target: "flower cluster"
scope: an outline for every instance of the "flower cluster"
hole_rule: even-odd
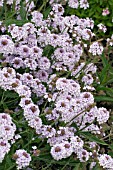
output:
[[[30,154],[29,154],[23,149],[18,149],[20,150],[16,150],[15,155],[14,153],[13,157],[16,161],[17,167],[17,169],[21,169],[24,168],[30,164],[31,158]]]
[[[70,8],[77,8],[79,7],[85,9],[89,8],[89,4],[87,0],[64,0],[64,2],[50,0],[49,2],[51,6],[51,12],[45,20],[43,14],[37,10],[33,10],[35,6],[33,1],[25,0],[25,10],[28,10],[29,21],[21,26],[14,24],[10,24],[7,28],[2,26],[2,35],[0,35],[0,53],[2,57],[0,59],[1,66],[0,71],[0,87],[5,91],[9,90],[14,91],[19,95],[20,100],[18,105],[15,110],[21,110],[23,114],[23,121],[26,121],[29,129],[35,130],[35,136],[50,145],[50,152],[53,158],[57,161],[74,155],[80,162],[86,162],[90,159],[95,164],[94,159],[96,156],[96,161],[104,168],[111,168],[113,160],[108,154],[100,154],[101,147],[95,142],[91,142],[85,139],[81,132],[85,132],[96,136],[103,137],[105,134],[103,126],[108,120],[110,116],[109,112],[106,108],[97,106],[94,99],[94,93],[95,91],[94,82],[100,83],[96,74],[97,70],[97,66],[92,61],[87,63],[90,56],[98,56],[102,54],[104,50],[102,44],[98,41],[94,41],[96,36],[93,30],[94,26],[94,21],[90,18],[80,18],[74,15],[66,16],[64,15],[65,11],[63,4],[67,3]],[[5,154],[9,152],[11,146],[9,142],[10,140],[14,144],[14,138],[20,138],[20,136],[15,136],[16,127],[9,115],[4,113],[0,113],[0,162],[3,161]],[[17,169],[21,169],[30,165],[31,157],[28,152],[18,147],[13,157],[16,161]],[[20,1],[16,1],[15,7],[17,10],[17,20],[21,20],[21,17],[18,12],[20,8]],[[99,29],[105,33],[108,29],[101,23],[97,25]],[[108,46],[113,44],[113,35],[108,41]],[[5,4],[12,5],[14,1],[7,1]],[[3,5],[3,1],[0,4],[1,7]],[[87,144],[90,149],[88,149]]]
[[[53,92],[57,90],[53,95],[51,92],[51,102],[54,102],[54,108],[48,116],[48,109],[49,108],[45,109],[47,121],[52,121],[56,120],[56,123],[64,121],[67,127],[59,126],[58,130],[50,125],[44,125],[40,117],[40,111],[38,105],[34,104],[31,98],[30,99],[31,93],[30,87],[32,87],[32,84],[30,80],[35,81],[32,76],[26,73],[22,75],[19,74],[19,78],[20,79],[16,78],[18,74],[17,74],[13,68],[5,67],[0,72],[1,75],[8,75],[5,77],[7,81],[2,80],[1,87],[7,90],[7,89],[14,90],[19,94],[21,98],[20,105],[24,110],[23,114],[28,123],[29,126],[35,129],[37,134],[42,138],[47,138],[48,140],[47,142],[52,146],[51,151],[53,158],[57,160],[68,157],[74,152],[76,153],[80,161],[83,162],[88,160],[90,155],[83,147],[83,141],[78,137],[74,135],[77,129],[72,128],[71,125],[74,121],[80,129],[84,128],[87,131],[92,131],[92,133],[99,134],[101,133],[101,129],[97,125],[93,124],[94,120],[97,118],[98,123],[101,124],[105,123],[109,118],[109,112],[104,108],[100,108],[98,109],[95,105],[93,95],[89,92],[81,92],[79,83],[71,79],[61,78],[57,78],[56,87]],[[14,132],[11,131],[11,137],[8,135],[4,135],[5,139],[11,139]],[[87,127],[86,124],[91,122],[91,125]],[[24,77],[29,78],[26,82]],[[52,85],[52,80],[48,83]],[[79,140],[79,144],[74,142],[76,139],[77,143]],[[68,154],[66,153],[68,148]]]
[[[10,150],[11,144],[8,142],[12,142],[11,141],[14,137],[15,135],[16,127],[14,123],[13,124],[11,116],[5,113],[1,113],[0,116],[0,163],[2,162],[5,156]]]
[[[85,9],[89,8],[89,4],[87,0],[79,0],[81,1],[77,0],[70,0],[68,1],[69,0],[64,0],[64,5],[67,1],[68,2],[68,5],[69,7],[77,9],[79,7]],[[51,6],[56,5],[57,7],[58,3],[62,3],[61,2],[60,0],[53,1],[55,0],[50,0],[50,2],[49,2]],[[59,13],[60,11],[60,7],[58,11]]]
[[[105,16],[109,15],[110,13],[108,8],[104,9],[103,10],[102,15]]]
[[[103,46],[97,42],[96,42],[92,43],[92,45],[90,47],[89,52],[93,54],[94,55],[101,55],[103,51]]]
[[[98,159],[99,159],[99,163],[101,167],[102,166],[104,168],[108,169],[112,169],[113,167],[113,159],[110,155],[104,154],[102,155],[100,155]]]
[[[103,24],[101,23],[97,25],[99,29],[100,30],[104,32],[104,34],[107,30],[106,26]]]

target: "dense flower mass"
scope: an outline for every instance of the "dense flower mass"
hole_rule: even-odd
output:
[[[11,144],[10,145],[11,140],[13,140],[15,135],[16,127],[14,123],[12,122],[12,118],[10,117],[11,116],[5,113],[1,113],[0,116],[0,163],[2,162],[5,156],[10,150]]]
[[[17,169],[21,169],[29,165],[29,164],[31,160],[30,154],[28,154],[25,150],[21,149],[17,150],[16,151],[16,152],[13,156],[14,159],[16,159]]]
[[[113,166],[113,159],[106,150],[104,152],[101,145],[107,145],[104,141],[108,133],[106,125],[110,117],[110,110],[102,105],[95,102],[95,95],[99,88],[106,91],[109,87],[104,87],[106,77],[104,77],[104,74],[109,68],[106,63],[106,58],[102,59],[105,67],[103,71],[102,78],[100,78],[101,74],[97,74],[98,68],[95,63],[100,62],[100,57],[104,51],[103,43],[97,39],[95,29],[95,23],[92,18],[81,18],[76,15],[71,14],[66,16],[65,4],[70,9],[76,9],[86,10],[90,7],[90,3],[86,0],[64,0],[63,2],[59,0],[52,0],[48,1],[50,11],[46,17],[41,11],[44,4],[41,6],[40,10],[36,10],[35,2],[26,0],[24,3],[19,0],[14,2],[9,0],[7,1],[0,1],[0,10],[5,5],[17,11],[16,16],[17,23],[10,23],[5,25],[3,21],[0,22],[0,29],[2,33],[0,35],[0,87],[3,92],[0,105],[3,106],[4,113],[0,110],[0,163],[3,163],[5,156],[10,150],[11,159],[15,160],[17,169],[30,168],[37,168],[38,161],[43,161],[43,155],[47,152],[55,162],[67,158],[77,160],[80,164],[88,162],[88,166],[93,167],[97,165],[110,170]],[[107,27],[102,23],[98,23],[97,28],[102,34],[106,33]],[[113,47],[113,34],[111,37],[106,40],[107,48]],[[26,11],[25,22],[20,22],[24,14],[18,13],[24,9]],[[102,16],[105,16],[109,14],[108,8],[103,10]],[[10,101],[7,101],[9,98],[13,98],[14,95],[19,97],[14,97],[14,104]],[[20,139],[17,145],[15,144],[17,139]],[[96,85],[100,85],[98,89],[96,90]],[[11,95],[4,97],[9,92]],[[28,134],[28,139],[26,138],[26,134]],[[43,144],[45,148],[41,148]],[[11,102],[11,111],[10,108],[10,103]],[[3,103],[6,100],[6,104]]]

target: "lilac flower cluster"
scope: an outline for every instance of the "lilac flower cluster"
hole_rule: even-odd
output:
[[[99,164],[104,168],[109,169],[109,170],[113,168],[113,159],[110,155],[104,154],[102,155],[100,155],[98,159],[99,159]]]
[[[15,124],[12,122],[12,120],[11,116],[5,113],[1,113],[0,116],[0,163],[2,162],[6,154],[10,151],[11,143],[10,144],[11,140],[12,140],[14,139],[16,128]]]
[[[15,155],[14,153],[13,157],[16,161],[17,167],[18,170],[23,168],[29,165],[31,160],[31,158],[30,154],[29,154],[23,149],[18,149],[20,150],[16,150]]]
[[[106,26],[103,24],[101,23],[97,25],[100,31],[103,31],[105,33],[107,30]]]
[[[95,149],[98,144],[85,141],[82,135],[80,136],[76,134],[77,130],[84,130],[93,134],[103,136],[106,134],[102,130],[102,125],[108,121],[110,115],[108,110],[103,107],[98,108],[94,100],[93,92],[95,89],[93,86],[94,81],[98,81],[98,77],[96,75],[97,68],[92,61],[88,65],[84,58],[88,59],[89,56],[84,56],[84,50],[88,51],[88,55],[101,55],[104,49],[102,45],[97,41],[91,40],[96,36],[93,32],[94,22],[91,18],[82,19],[74,15],[68,16],[63,16],[65,10],[62,3],[57,0],[54,4],[54,0],[50,0],[50,2],[52,9],[47,19],[43,19],[43,14],[38,11],[32,10],[34,7],[33,1],[30,2],[26,0],[26,7],[32,20],[20,27],[15,24],[9,25],[7,31],[4,31],[3,35],[0,35],[0,54],[2,54],[2,58],[0,60],[1,64],[5,63],[6,67],[0,68],[0,87],[5,90],[13,90],[19,95],[20,99],[19,108],[23,110],[23,116],[27,122],[29,127],[35,129],[37,137],[43,140],[45,139],[51,148],[50,152],[53,158],[57,161],[71,156],[73,153],[80,162],[86,162],[90,159],[94,159],[94,154],[96,151],[98,163],[104,168],[111,168],[113,160],[110,156],[105,154],[100,155],[99,150]],[[0,162],[3,161],[5,154],[9,152],[11,145],[9,144],[9,140],[13,140],[15,134],[16,128],[10,116],[2,112],[0,115]],[[17,149],[14,155],[18,170],[30,165],[31,160],[31,156],[23,149]],[[71,8],[78,8],[78,7],[86,9],[90,6],[87,0],[65,0]],[[98,26],[101,31],[106,32],[106,27],[100,23]],[[45,52],[46,47],[54,49],[52,53],[48,57],[48,51]],[[38,103],[34,103],[33,100],[34,93],[38,99]],[[20,1],[16,1],[16,8],[20,9]],[[86,148],[87,142],[90,148],[94,148],[92,152]],[[112,41],[108,38],[108,44],[113,45]],[[7,1],[7,4],[11,5],[13,1]],[[20,73],[20,69],[24,70],[24,73]],[[43,120],[43,115],[46,121],[46,125]],[[17,19],[21,19],[18,13]],[[87,46],[87,42],[91,42],[92,43]],[[4,2],[1,2],[1,7]],[[73,126],[74,123],[76,127]]]
[[[67,1],[69,0],[64,0],[64,3],[68,2],[69,7],[77,9],[80,5],[80,8],[86,9],[89,8],[89,4],[87,0],[79,0],[81,1],[77,0],[71,0]],[[51,2],[49,2],[51,6],[55,5],[57,9],[58,3],[60,3],[60,0],[55,0],[57,1],[51,0],[49,1]],[[57,12],[60,12],[60,8],[59,11]]]
[[[80,89],[80,85],[75,81],[71,79],[62,78],[58,78],[56,82],[56,90],[59,92],[55,92],[51,98],[51,101],[55,102],[54,103],[54,109],[53,109],[51,114],[46,113],[47,117],[46,115],[47,120],[55,120],[56,118],[56,123],[64,121],[67,124],[66,127],[59,126],[58,130],[53,127],[50,125],[44,125],[40,117],[40,111],[38,105],[34,104],[30,97],[31,97],[31,91],[29,86],[32,86],[31,82],[27,81],[27,84],[25,85],[22,77],[24,74],[19,77],[21,79],[15,78],[17,77],[16,73],[13,68],[4,67],[1,71],[0,74],[3,75],[7,75],[5,78],[8,80],[10,77],[10,81],[6,81],[7,85],[3,80],[0,86],[6,90],[8,89],[12,90],[12,89],[16,91],[20,96],[21,100],[19,105],[23,108],[24,112],[23,114],[25,118],[28,122],[28,125],[33,128],[35,128],[36,132],[40,137],[41,138],[48,138],[47,142],[52,146],[51,151],[51,153],[54,159],[58,160],[64,158],[69,157],[73,152],[77,154],[77,156],[81,162],[87,161],[89,158],[90,153],[83,149],[83,143],[84,143],[79,137],[75,136],[76,129],[72,128],[71,125],[74,121],[76,123],[79,128],[80,129],[84,128],[87,131],[92,131],[92,133],[99,134],[101,133],[101,129],[96,124],[96,129],[94,124],[93,123],[96,118],[99,124],[105,123],[108,120],[109,116],[109,112],[104,108],[99,108],[99,109],[95,106],[94,101],[93,95],[89,92],[81,92]],[[17,83],[11,83],[14,79],[18,80]],[[87,122],[92,124],[90,126],[86,127]],[[79,144],[74,142],[76,141],[76,140],[80,142]],[[31,75],[30,77],[33,82],[33,78]],[[6,138],[10,139],[10,135]],[[48,112],[48,109],[46,109],[45,112]],[[14,132],[11,131],[11,136]],[[68,155],[67,152],[67,148],[68,150]],[[21,83],[18,82],[20,81]]]
[[[90,47],[89,52],[93,54],[94,55],[98,55],[102,54],[103,50],[103,46],[97,42],[93,42],[91,46]]]

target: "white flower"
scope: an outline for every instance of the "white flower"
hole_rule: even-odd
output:
[[[89,151],[88,153],[85,149],[81,149],[77,151],[77,157],[79,158],[80,162],[86,162],[89,158]]]
[[[54,159],[57,160],[57,161],[62,159],[63,157],[64,159],[65,153],[65,147],[61,144],[58,144],[54,145],[51,149],[51,154]]]
[[[70,144],[71,144],[73,148],[75,153],[77,153],[78,150],[82,148],[83,148],[84,143],[82,139],[81,138],[77,136],[74,136],[70,138]]]
[[[105,33],[107,30],[106,26],[103,24],[101,23],[96,26],[100,27],[98,28]]]
[[[28,153],[23,149],[19,149],[18,151],[17,149],[14,155],[16,160],[17,168],[18,170],[26,167],[29,166],[31,159],[31,157],[29,153]]]
[[[99,123],[100,124],[107,122],[107,121],[109,118],[109,113],[106,108],[102,108],[104,107],[98,109],[97,120]]]
[[[113,168],[113,159],[110,155],[104,154],[102,156],[101,154],[98,158],[100,166],[101,166],[106,169],[111,169],[112,170]]]
[[[2,162],[5,156],[5,154],[9,152],[10,150],[11,145],[9,144],[7,140],[1,139],[0,140],[0,164]]]
[[[89,52],[93,54],[94,55],[101,55],[103,51],[103,46],[98,43],[99,42],[94,42],[94,44],[93,42],[91,46],[90,44],[90,47]]]
[[[6,35],[1,35],[0,38],[0,53],[7,54],[12,54],[14,49],[14,44],[10,37]]]

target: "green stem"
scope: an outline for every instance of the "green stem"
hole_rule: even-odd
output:
[[[8,170],[12,170],[16,165],[17,164],[13,164],[12,166],[7,169]]]
[[[38,10],[39,12],[43,9],[44,5],[45,7],[46,5],[48,1],[49,0],[45,0],[42,5]]]
[[[89,110],[89,108],[87,108],[83,110],[78,114],[71,119],[69,123],[66,123],[66,127],[67,126],[71,123],[72,123],[74,119],[81,115],[83,113]]]
[[[48,170],[48,169],[54,161],[53,160],[49,163],[51,164],[49,164],[44,168],[41,170]]]

